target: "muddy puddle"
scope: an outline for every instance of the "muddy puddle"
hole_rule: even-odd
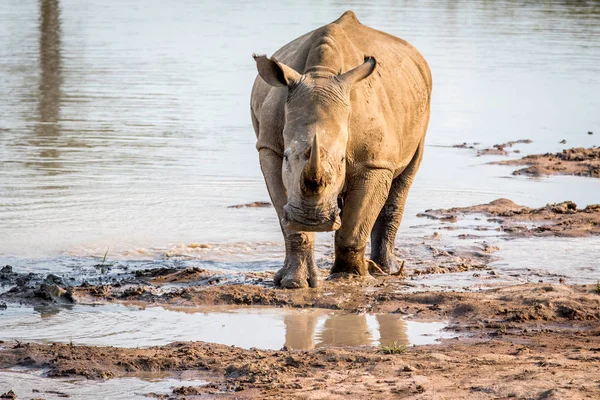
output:
[[[202,380],[186,379],[159,378],[156,373],[143,378],[135,377],[128,377],[105,380],[90,380],[79,378],[59,379],[46,377],[44,370],[13,369],[9,370],[0,370],[0,394],[7,393],[10,389],[19,399],[40,398],[48,400],[68,398],[86,400],[119,399],[130,400],[155,398],[159,395],[164,395],[172,393],[173,387],[184,385],[189,386],[201,386],[208,383]]]
[[[142,307],[110,304],[101,306],[81,305],[66,307],[11,307],[1,312],[2,322],[0,340],[8,340],[72,343],[78,345],[110,346],[134,348],[165,345],[176,341],[200,341],[231,345],[247,349],[252,348],[277,350],[286,347],[292,349],[310,349],[319,347],[398,345],[422,345],[436,343],[439,339],[452,337],[451,333],[444,331],[446,325],[441,322],[418,322],[404,320],[400,314],[351,314],[318,309],[204,307],[198,308],[184,308]]]

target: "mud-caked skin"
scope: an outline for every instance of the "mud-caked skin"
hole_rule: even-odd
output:
[[[254,56],[258,71],[251,95],[251,112],[261,167],[271,199],[278,215],[286,244],[285,266],[275,275],[275,283],[286,288],[316,287],[317,283],[317,268],[314,257],[314,231],[335,231],[335,261],[331,272],[367,275],[371,264],[364,257],[367,240],[371,238],[371,261],[385,272],[396,271],[393,254],[395,237],[400,224],[407,195],[421,161],[429,116],[432,84],[430,72],[426,62],[416,49],[405,41],[361,24],[353,12],[348,11],[335,21],[300,37],[284,46],[271,57]]]

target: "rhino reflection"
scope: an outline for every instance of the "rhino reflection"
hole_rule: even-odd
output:
[[[317,311],[313,311],[306,313],[287,313],[284,319],[286,333],[285,336],[285,346],[292,349],[311,349],[315,347],[315,329],[319,319],[325,315],[324,313]]]
[[[326,320],[322,331],[318,335],[319,341],[316,347],[342,345],[351,346],[370,345],[374,343],[372,332],[370,332],[365,315],[348,314],[346,315],[336,315],[332,316]]]
[[[409,343],[407,332],[407,327],[405,321],[400,318],[399,316],[391,314],[383,314],[375,316],[379,325],[380,343],[385,346],[390,345],[396,342],[401,345],[408,345]]]
[[[354,314],[330,314],[324,311],[313,310],[308,312],[288,314],[284,318],[286,331],[285,342],[286,347],[293,349],[309,349],[330,346],[367,346],[380,344],[389,345],[395,342],[405,345],[409,344],[405,323],[399,316],[391,314],[385,314],[373,316]]]

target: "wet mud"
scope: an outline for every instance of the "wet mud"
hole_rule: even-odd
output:
[[[600,178],[600,147],[594,147],[590,148],[576,148],[566,149],[558,153],[550,153],[529,155],[520,159],[514,160],[507,160],[494,162],[493,164],[515,166],[525,166],[525,167],[514,171],[512,175],[523,175],[535,177],[553,175],[567,175]]]
[[[340,296],[339,287],[362,294],[354,306],[356,310],[374,308],[381,312],[405,314],[411,318],[449,321],[450,329],[461,336],[436,345],[413,347],[389,347],[323,348],[304,351],[284,348],[272,351],[240,348],[201,342],[186,342],[142,349],[8,342],[2,343],[0,349],[0,368],[19,366],[46,370],[51,377],[82,376],[92,379],[107,379],[145,372],[178,373],[191,370],[204,374],[209,384],[202,387],[176,387],[172,394],[159,397],[176,399],[212,396],[216,398],[384,398],[399,396],[406,398],[594,398],[600,395],[596,374],[600,364],[600,293],[595,285],[563,285],[529,284],[476,292],[435,292],[409,293],[390,289],[389,279],[382,278],[374,282],[325,282],[323,290]],[[252,284],[239,291],[257,298],[273,298],[273,292],[291,293],[290,305],[306,306],[307,295],[315,290],[308,289],[291,292]]]
[[[582,237],[600,234],[600,204],[593,204],[579,209],[576,204],[570,201],[552,204],[537,208],[531,208],[519,205],[508,199],[500,198],[489,203],[466,207],[459,207],[447,209],[427,210],[418,216],[443,221],[451,220],[456,222],[463,216],[473,214],[480,214],[487,217],[487,221],[497,225],[495,229],[513,237],[522,237],[533,236],[542,237],[546,236],[563,237]],[[482,225],[481,229],[490,229]]]
[[[495,155],[499,155],[506,156],[512,153],[520,153],[520,149],[511,149],[514,145],[521,144],[529,144],[533,142],[532,140],[528,139],[523,139],[517,140],[494,145],[488,148],[481,148],[480,143],[477,142],[473,143],[468,143],[466,142],[452,146],[453,148],[471,149],[476,151],[478,156]]]
[[[233,205],[228,207],[229,208],[269,208],[273,206],[270,202],[262,201],[256,201],[250,203]]]
[[[417,279],[424,276],[465,272],[483,273],[493,280],[493,269],[489,264],[498,259],[494,254],[499,248],[481,240],[460,246],[449,246],[440,240],[442,236],[438,231],[429,236],[406,243],[404,247],[396,249],[397,263],[401,266],[400,273],[393,276],[376,274],[368,278],[346,277],[331,278],[329,274],[333,261],[329,255],[318,260],[320,287],[315,290],[301,291],[277,289],[273,284],[273,271],[253,272],[235,272],[203,269],[198,267],[176,268],[161,267],[116,273],[106,277],[92,277],[79,283],[73,282],[71,277],[28,273],[16,273],[11,266],[5,266],[0,272],[0,286],[6,289],[0,294],[0,303],[12,303],[33,306],[64,305],[79,303],[87,304],[136,301],[151,304],[164,304],[180,306],[219,305],[254,305],[304,307],[313,307],[354,312],[367,311],[366,305],[372,304],[374,296],[386,290],[416,291],[425,288]],[[363,290],[372,285],[372,290]]]
[[[600,397],[597,373],[600,365],[600,286],[537,283],[503,286],[497,282],[498,276],[493,265],[498,247],[482,235],[503,235],[507,237],[587,236],[600,234],[600,205],[579,208],[570,201],[534,209],[522,206],[503,198],[487,204],[440,210],[428,210],[419,215],[435,224],[432,234],[409,241],[396,250],[397,260],[403,267],[400,276],[376,275],[366,278],[329,278],[330,255],[319,260],[320,287],[314,289],[284,290],[273,286],[273,272],[230,272],[191,267],[167,267],[138,269],[77,281],[68,276],[16,272],[9,266],[0,269],[0,304],[7,309],[21,305],[68,307],[73,304],[136,304],[144,307],[158,305],[178,307],[223,306],[259,308],[263,306],[336,310],[354,314],[394,315],[408,321],[443,322],[454,338],[441,340],[438,344],[410,347],[394,342],[376,346],[352,345],[344,347],[328,346],[299,351],[285,345],[279,350],[248,349],[206,342],[181,342],[145,348],[127,348],[6,340],[0,344],[0,369],[15,368],[44,369],[48,377],[84,377],[90,379],[110,379],[156,372],[174,377],[192,371],[209,384],[175,387],[170,394],[157,393],[152,396],[164,399],[225,398],[337,399],[346,398],[457,398],[472,399],[505,398],[579,399]],[[419,282],[425,276],[466,272],[479,280],[479,286],[438,290]],[[450,245],[441,238],[471,214],[478,216],[472,222],[481,225],[459,235],[459,242]]]

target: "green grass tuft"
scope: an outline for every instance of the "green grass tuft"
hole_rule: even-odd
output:
[[[107,262],[107,255],[109,250],[107,249],[104,255],[101,263],[94,266],[99,269],[100,269],[101,275],[103,275],[116,263],[112,262]]]
[[[380,353],[385,354],[403,354],[407,351],[408,347],[399,343],[395,341],[392,344],[388,345],[380,345],[379,350]]]

